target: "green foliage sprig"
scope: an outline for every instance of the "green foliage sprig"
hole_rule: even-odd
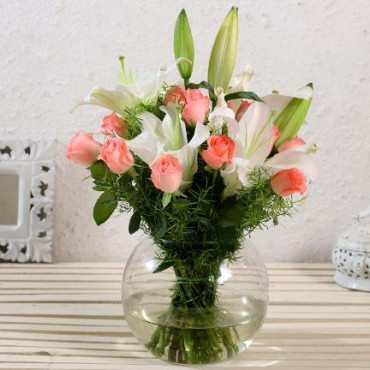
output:
[[[292,212],[295,208],[296,203],[300,202],[304,199],[296,200],[291,196],[287,197],[281,197],[274,192],[271,187],[267,170],[260,168],[250,173],[249,177],[250,187],[245,187],[239,190],[238,195],[238,200],[239,206],[242,211],[242,215],[240,224],[240,228],[248,235],[257,229],[269,228],[267,227],[272,220],[273,225],[278,225],[280,217],[292,216]]]
[[[139,101],[136,105],[132,107],[128,106],[124,108],[123,117],[126,122],[126,132],[125,139],[129,140],[134,138],[141,133],[142,129],[142,125],[141,121],[139,117],[141,113],[147,112],[151,113],[155,115],[160,119],[164,117],[164,113],[160,109],[162,96],[160,94],[155,100]]]
[[[97,202],[94,211],[94,217],[98,224],[119,205],[119,211],[133,211],[129,227],[129,232],[134,234],[139,228],[152,237],[163,252],[160,256],[161,268],[175,265],[177,260],[182,260],[184,265],[192,260],[195,253],[199,258],[203,252],[205,257],[211,253],[214,257],[214,261],[221,263],[224,259],[232,259],[240,246],[240,238],[244,235],[250,235],[254,230],[268,227],[271,221],[275,226],[281,216],[290,216],[295,206],[295,202],[292,197],[281,197],[274,193],[270,184],[270,177],[266,170],[261,168],[253,170],[249,176],[250,186],[241,188],[235,196],[227,198],[223,202],[221,196],[223,189],[222,179],[218,173],[203,171],[195,175],[192,186],[180,195],[173,195],[172,201],[163,209],[161,198],[163,193],[154,187],[153,183],[149,181],[151,170],[145,163],[136,158],[135,175],[125,174],[118,176],[110,172],[103,162],[97,161],[90,169],[95,185],[95,190],[99,190],[104,192]],[[203,161],[199,155],[198,161]]]

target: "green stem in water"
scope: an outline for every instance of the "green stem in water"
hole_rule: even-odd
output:
[[[163,357],[172,362],[190,364],[203,364],[217,362],[223,359],[223,354],[225,351],[230,359],[238,352],[238,336],[234,328],[222,327],[217,327],[223,313],[217,309],[217,279],[220,274],[220,264],[203,265],[203,273],[196,271],[192,265],[184,262],[175,267],[176,278],[170,307],[161,317],[162,324],[154,331],[150,342],[145,345],[157,357]]]

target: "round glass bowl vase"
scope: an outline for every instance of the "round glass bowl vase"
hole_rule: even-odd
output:
[[[256,250],[247,243],[240,251],[233,263],[226,261],[220,266],[218,277],[214,282],[193,278],[189,280],[179,278],[171,267],[155,273],[159,263],[156,257],[158,250],[150,239],[143,239],[134,250],[127,263],[123,277],[122,295],[125,317],[130,328],[139,341],[156,357],[169,362],[185,364],[203,364],[219,362],[232,358],[249,347],[262,324],[266,313],[268,302],[268,279],[265,266]],[[189,305],[176,304],[176,291],[185,291],[189,298]],[[210,303],[203,304],[203,296],[216,295]],[[202,302],[198,299],[202,295]],[[192,303],[198,301],[197,305]]]

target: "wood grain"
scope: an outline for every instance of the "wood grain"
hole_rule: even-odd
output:
[[[0,264],[0,369],[61,369],[74,370],[115,369],[140,370],[180,369],[180,367],[164,363],[152,357],[134,338],[125,322],[121,302],[121,282],[123,265],[119,263],[63,263],[54,265],[29,264],[25,265]],[[329,264],[268,264],[271,291],[269,309],[264,325],[252,346],[233,361],[215,365],[209,367],[228,369],[265,368],[280,369],[370,369],[370,294],[342,289],[333,282],[333,267]],[[181,369],[195,369],[190,366],[182,366]]]

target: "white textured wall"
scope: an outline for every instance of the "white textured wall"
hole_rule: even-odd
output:
[[[195,78],[205,78],[209,54],[217,29],[231,5],[240,6],[240,48],[237,71],[249,63],[254,66],[256,73],[252,88],[262,96],[273,88],[292,90],[312,81],[315,85],[315,98],[304,134],[305,139],[317,143],[321,149],[316,156],[321,178],[311,190],[309,198],[293,220],[286,220],[281,226],[256,235],[255,240],[266,260],[285,261],[327,261],[336,235],[350,220],[355,213],[370,204],[370,105],[369,101],[370,65],[370,2],[366,0],[265,1],[155,0],[148,1],[106,0],[55,1],[51,0],[4,1],[0,1],[0,117],[1,137],[38,138],[53,136],[65,144],[78,129],[97,130],[104,111],[94,107],[83,107],[72,115],[68,112],[75,101],[86,95],[90,88],[97,84],[114,85],[118,68],[117,55],[124,54],[130,64],[140,69],[155,69],[165,62],[172,60],[172,34],[175,20],[181,8],[186,6],[196,44]],[[114,217],[102,227],[96,227],[91,217],[92,209],[97,194],[89,189],[89,181],[81,182],[86,174],[83,169],[65,161],[60,147],[56,188],[54,261],[117,261],[126,259],[135,244],[137,236],[129,236],[127,232],[128,217]]]

